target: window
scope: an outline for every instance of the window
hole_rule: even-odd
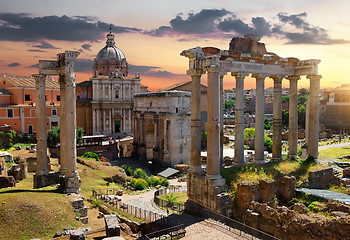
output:
[[[57,116],[57,109],[52,109],[52,114],[50,115],[54,116]]]
[[[57,101],[60,101],[60,95],[57,95],[56,98]]]
[[[25,101],[31,101],[30,96],[29,94],[25,94]]]
[[[152,107],[152,102],[150,102],[150,107]]]
[[[33,134],[33,127],[34,126],[30,125],[28,127],[28,134],[31,135]]]
[[[119,90],[116,90],[115,93],[115,97],[116,99],[119,98]]]
[[[13,118],[13,109],[7,109],[7,117],[9,118]]]
[[[47,101],[47,95],[45,95],[45,101]]]
[[[201,121],[203,122],[207,122],[207,111],[202,111],[201,114]]]

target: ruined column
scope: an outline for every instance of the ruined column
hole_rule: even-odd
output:
[[[37,167],[36,172],[34,178],[35,178],[39,175],[48,175],[49,171],[48,167],[47,146],[47,142],[46,119],[46,112],[45,89],[45,83],[46,75],[42,74],[37,74],[32,76],[35,78],[36,84],[36,95],[37,93],[36,102],[36,117],[37,121],[36,126],[37,150]],[[41,187],[40,181],[34,181],[34,187]]]
[[[272,159],[275,160],[282,160],[282,127],[283,129],[282,120],[282,82],[283,76],[280,76],[275,75],[271,76],[274,81],[274,85],[273,106],[273,144]]]
[[[219,97],[220,109],[220,119],[219,117],[220,125],[220,166],[222,166],[223,158],[223,135],[224,137],[223,130],[223,108],[224,104],[223,91],[223,79],[225,74],[226,76],[226,72],[222,71],[224,72],[220,72],[220,93]]]
[[[66,112],[65,108],[66,104],[65,93],[66,87],[65,89],[66,83],[65,78],[62,76],[59,77],[60,89],[60,168],[59,172],[64,176],[67,174],[67,166],[66,145],[66,141],[63,139],[67,139],[65,134],[66,130],[65,118],[66,120]]]
[[[289,95],[290,93],[289,102],[289,134],[288,138],[289,146],[289,150],[288,154],[289,158],[295,158],[297,157],[297,153],[298,131],[298,108],[297,104],[298,100],[297,91],[298,91],[297,87],[297,83],[300,78],[300,76],[288,76],[287,79],[289,80],[290,84]]]
[[[310,156],[316,159],[318,159],[318,150],[319,128],[319,103],[320,83],[320,79],[323,77],[320,75],[308,75],[307,78],[310,79],[310,88],[309,109],[309,121],[308,142],[308,156]]]
[[[255,124],[255,162],[258,163],[262,163],[265,161],[264,156],[264,105],[265,101],[264,86],[264,82],[265,76],[261,76],[260,74],[253,74],[252,77],[257,79],[256,80],[256,98],[255,119],[256,119]]]
[[[221,179],[220,172],[220,124],[219,120],[220,116],[220,104],[219,100],[220,88],[220,80],[219,75],[220,69],[218,65],[219,64],[215,64],[217,59],[213,57],[211,60],[213,64],[207,67],[208,75],[208,123],[207,146],[207,177],[210,179]]]
[[[64,99],[65,97],[65,104],[65,133],[66,139],[63,140],[66,141],[67,167],[66,188],[67,193],[80,193],[80,187],[81,183],[79,175],[77,171],[76,154],[76,101],[75,82],[74,65],[74,61],[80,53],[74,52],[67,51],[60,56],[65,59],[65,73],[66,87]]]
[[[239,164],[243,164],[245,163],[244,154],[244,128],[245,130],[244,121],[244,80],[247,75],[248,77],[248,74],[239,72],[232,73],[236,80],[236,85],[235,106],[235,154],[234,161]]]
[[[201,98],[200,79],[203,72],[199,69],[188,70],[188,74],[191,75],[192,80],[191,85],[191,143],[191,156],[189,172],[199,173],[202,172],[201,161],[201,103]]]

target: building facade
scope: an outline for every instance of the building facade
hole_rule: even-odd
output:
[[[31,77],[18,77],[14,75],[4,75],[0,77],[0,126],[8,125],[10,128],[18,133],[25,135],[34,135],[36,131],[36,127],[37,123],[36,118],[36,86],[35,79]],[[46,87],[45,91],[46,109],[46,125],[47,131],[53,127],[59,127],[60,103],[60,87],[58,82],[49,77],[45,82]]]
[[[166,166],[167,165],[173,166],[180,163],[189,163],[190,158],[191,124],[191,93],[180,91],[161,91],[161,92],[137,94],[134,98],[135,105],[134,110],[134,154],[142,158],[149,160],[154,160]]]

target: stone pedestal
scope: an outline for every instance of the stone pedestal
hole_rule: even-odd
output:
[[[61,183],[60,182],[60,175],[57,171],[57,173],[49,173],[44,175],[40,175],[36,174],[33,176],[34,184],[34,188],[39,188],[53,185]]]
[[[224,192],[228,189],[225,183],[225,179],[210,179],[203,175],[189,172],[187,175],[187,188],[188,200],[185,207],[187,211],[195,213],[200,213],[201,209],[204,207],[220,213],[227,216],[231,213],[231,203],[228,195]]]
[[[75,193],[79,194],[80,192],[81,181],[80,176],[76,173],[74,176],[70,177],[66,177],[64,180],[64,184],[65,190],[67,194]]]

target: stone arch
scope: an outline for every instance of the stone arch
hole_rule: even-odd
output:
[[[153,157],[153,149],[155,144],[154,133],[154,129],[155,127],[153,122],[151,121],[150,120],[146,126],[145,136],[146,152],[146,158],[147,160],[151,160]]]

